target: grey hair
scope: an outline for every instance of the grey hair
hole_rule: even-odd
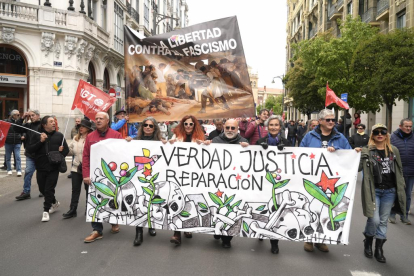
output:
[[[161,141],[161,132],[158,124],[154,117],[150,117],[152,116],[145,118],[140,125],[140,126],[137,132],[136,140],[141,140],[144,135],[144,131],[143,130],[145,122],[149,120],[153,123],[154,127],[153,137],[154,139],[152,140]]]
[[[329,109],[324,109],[320,111],[318,115],[318,119],[323,119],[328,116],[335,116],[335,115],[334,111],[333,111]]]
[[[408,118],[405,118],[400,121],[400,126],[403,126],[405,122],[412,122],[410,123],[414,122],[412,120]]]
[[[78,119],[82,119],[82,117],[81,116],[77,116],[76,115],[75,120]]]
[[[268,126],[270,122],[270,121],[275,120],[275,119],[279,121],[279,125],[282,126],[283,126],[282,118],[278,115],[271,115],[265,122],[265,126],[268,127]]]
[[[106,112],[100,111],[102,112],[98,112],[95,116],[100,113],[105,114],[105,116],[109,121],[109,114]]]
[[[28,112],[32,112],[37,115],[40,116],[40,114],[39,110],[29,109]]]
[[[16,114],[20,114],[21,113],[17,110],[12,110],[10,114],[12,116]]]

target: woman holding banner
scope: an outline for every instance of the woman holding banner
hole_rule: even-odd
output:
[[[187,115],[182,118],[180,122],[174,129],[174,136],[168,141],[172,144],[175,142],[195,142],[199,144],[205,140],[204,132],[202,127],[198,121],[193,115]],[[170,242],[180,246],[181,243],[181,231],[174,231],[173,237],[171,237]],[[192,238],[192,232],[184,232],[185,238]]]
[[[402,165],[399,152],[396,147],[391,145],[390,136],[387,131],[387,127],[382,124],[377,124],[372,127],[371,135],[367,147],[362,148],[359,170],[363,170],[363,178],[361,191],[363,212],[368,219],[366,225],[364,233],[365,238],[364,243],[364,253],[367,258],[373,258],[372,247],[373,239],[376,239],[374,256],[378,262],[385,263],[386,259],[383,254],[383,245],[386,241],[387,227],[388,220],[392,207],[396,212],[400,212],[406,208],[405,182],[403,176]]]
[[[291,146],[291,142],[281,136],[281,132],[283,123],[279,117],[275,115],[271,115],[265,122],[265,125],[268,129],[268,134],[264,137],[257,140],[256,145],[260,145],[264,148],[262,149],[266,149],[270,146],[277,146],[279,150],[283,150],[283,146]],[[274,240],[270,239],[271,247],[271,251],[274,255],[279,253],[278,240]]]
[[[148,117],[143,120],[143,121],[138,130],[138,133],[136,138],[134,139],[138,140],[157,141],[162,141],[161,134],[161,132],[157,122],[156,121],[153,117]],[[134,246],[138,246],[142,244],[143,240],[143,227],[137,226],[136,227],[136,235],[134,241]],[[151,237],[152,236],[156,236],[156,232],[154,228],[149,228],[148,231]]]

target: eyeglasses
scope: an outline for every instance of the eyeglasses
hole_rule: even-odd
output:
[[[184,123],[185,126],[193,126],[195,124],[193,123]]]
[[[154,128],[154,125],[152,124],[144,124],[144,127]]]
[[[334,122],[337,120],[333,118],[334,119],[322,119],[329,123],[330,122]]]
[[[356,129],[364,130],[364,128],[360,127]]]
[[[380,134],[382,135],[386,135],[387,134],[387,130],[383,129],[381,130],[373,130],[372,133],[375,137],[376,136]]]
[[[231,130],[229,129],[234,130],[237,128],[233,126],[226,126],[225,129],[227,130]]]

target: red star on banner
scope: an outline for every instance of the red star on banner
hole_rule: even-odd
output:
[[[143,173],[146,177],[150,175],[151,175],[151,170],[147,168],[145,168]]]
[[[296,159],[296,155],[293,153],[291,156],[292,159]]]
[[[312,152],[310,156],[309,155],[310,159],[314,159],[315,157],[315,156]]]
[[[218,197],[222,197],[222,196],[224,192],[222,192],[218,189],[219,190],[215,193]]]
[[[320,182],[316,183],[316,185],[321,187],[324,192],[328,191],[327,190],[327,189],[331,190],[332,193],[334,193],[335,187],[336,182],[341,178],[328,178],[324,171],[323,170],[321,177]]]
[[[237,173],[236,179],[237,181],[241,179],[241,176],[238,174]]]

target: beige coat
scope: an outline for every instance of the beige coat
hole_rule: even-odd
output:
[[[71,171],[76,173],[79,165],[82,161],[83,151],[85,142],[85,138],[80,138],[77,142],[74,138],[72,141],[70,145],[69,146],[69,151],[70,149],[69,155],[75,156],[74,157],[73,163]]]

